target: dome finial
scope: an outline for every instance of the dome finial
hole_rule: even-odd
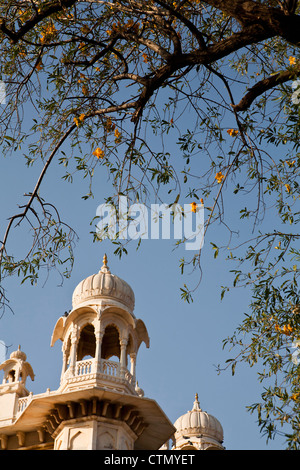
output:
[[[202,411],[200,407],[200,404],[198,400],[198,393],[196,393],[195,396],[195,400],[193,406],[192,411],[195,410],[197,410]]]
[[[101,268],[101,272],[106,273],[110,273],[109,267],[107,265],[107,257],[106,252],[103,257],[103,264]]]

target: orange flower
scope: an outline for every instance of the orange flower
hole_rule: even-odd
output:
[[[196,213],[197,209],[197,203],[193,202],[190,204],[191,208],[191,212],[192,212]]]
[[[148,61],[148,57],[146,53],[143,53],[142,56],[145,63],[149,62]]]
[[[42,34],[40,40],[42,44],[46,42],[46,41],[51,39],[52,37],[57,31],[53,23],[49,23],[45,29],[44,29]]]
[[[215,179],[216,179],[218,183],[221,183],[222,181],[225,177],[222,173],[221,171],[219,172],[215,175]]]
[[[202,197],[200,200],[201,205],[202,204],[204,204],[204,201]]]
[[[290,55],[289,60],[290,65],[294,65],[296,62],[296,58],[292,56],[291,57]]]
[[[284,325],[282,329],[280,328],[278,324],[275,325],[275,330],[282,333],[286,335],[290,335],[293,331],[293,328],[288,324],[289,325]]]
[[[233,137],[237,135],[239,131],[235,129],[228,129],[227,132],[230,136],[234,136]]]
[[[291,189],[290,185],[289,184],[285,184],[285,187],[288,193],[290,193]]]
[[[300,393],[294,393],[291,397],[291,399],[295,401],[298,400],[298,399],[300,395]]]
[[[98,147],[98,149],[97,147],[93,153],[93,155],[95,155],[99,160],[99,158],[103,158],[104,156],[104,151],[102,150]]]
[[[121,134],[117,128],[116,128],[114,132],[115,138],[115,143],[119,143],[121,139]]]
[[[75,118],[73,119],[77,127],[78,127],[83,120],[84,120],[85,114],[82,113],[77,119],[77,117],[73,117]]]
[[[284,334],[289,335],[293,332],[293,328],[289,325],[284,325],[283,330],[282,330]]]

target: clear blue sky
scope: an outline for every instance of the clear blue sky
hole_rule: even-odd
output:
[[[221,257],[214,261],[210,241],[225,241],[226,232],[216,224],[208,234],[202,251],[203,277],[191,304],[184,303],[180,297],[180,286],[191,279],[191,275],[180,276],[179,260],[185,253],[184,248],[174,249],[174,240],[144,240],[138,252],[134,241],[129,246],[129,254],[120,260],[113,255],[113,247],[109,241],[92,243],[90,221],[96,214],[96,207],[103,202],[109,188],[105,173],[95,185],[95,198],[84,202],[80,197],[86,192],[78,177],[72,185],[60,180],[63,171],[56,163],[49,172],[41,190],[41,195],[59,207],[62,218],[74,228],[80,237],[75,252],[75,265],[71,278],[60,285],[61,277],[54,272],[42,278],[38,286],[20,285],[20,280],[16,278],[8,279],[5,285],[14,315],[8,310],[0,322],[0,339],[10,346],[9,353],[21,346],[33,368],[36,377],[34,382],[28,381],[27,388],[35,394],[58,388],[62,364],[61,344],[57,343],[50,349],[50,340],[54,326],[60,315],[71,308],[72,293],[78,283],[84,278],[100,270],[104,253],[108,254],[108,264],[112,272],[125,280],[132,286],[136,298],[135,315],[146,323],[150,338],[150,350],[142,344],[137,360],[137,379],[146,396],[156,400],[172,422],[192,408],[195,393],[198,393],[201,408],[218,418],[224,428],[224,444],[227,449],[281,449],[280,441],[271,442],[267,447],[265,438],[260,435],[255,416],[251,416],[246,410],[246,406],[259,400],[261,389],[255,370],[242,365],[237,367],[236,374],[233,378],[230,370],[217,374],[216,365],[224,362],[232,353],[222,349],[222,340],[233,333],[249,303],[250,291],[237,289],[220,301],[220,286],[231,282],[229,271],[233,267]],[[16,151],[15,155],[0,159],[0,232],[2,237],[9,216],[16,212],[18,204],[23,204],[23,193],[31,191],[40,166],[26,169],[20,152]],[[25,234],[17,228],[10,243],[13,250],[21,252]],[[238,221],[232,204],[232,212],[229,217],[235,225]],[[195,273],[193,283],[198,279]]]

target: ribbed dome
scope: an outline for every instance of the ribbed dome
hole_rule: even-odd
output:
[[[223,429],[219,421],[213,416],[201,410],[198,399],[198,395],[196,393],[193,409],[185,414],[178,418],[174,424],[174,426],[176,429],[175,438],[177,434],[200,434],[211,437],[215,439],[220,442],[224,441],[223,440]]]
[[[110,298],[118,301],[122,303],[132,311],[134,310],[135,300],[134,293],[131,287],[123,280],[117,276],[112,274],[111,273],[107,264],[106,254],[103,259],[103,265],[100,271],[96,274],[94,274],[81,281],[74,290],[72,298],[72,302],[73,308],[77,307],[84,302],[100,298]]]
[[[27,358],[26,354],[20,349],[20,345],[19,344],[18,350],[14,351],[10,354],[10,359],[19,359],[24,361],[25,362]]]

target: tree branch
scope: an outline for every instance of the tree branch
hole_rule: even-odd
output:
[[[58,0],[47,6],[40,11],[36,10],[35,14],[31,16],[29,20],[25,22],[23,26],[16,32],[14,30],[7,28],[4,18],[0,19],[0,31],[1,31],[12,40],[13,43],[16,43],[20,39],[28,32],[38,24],[39,22],[53,14],[63,10],[74,5],[77,0]]]
[[[258,82],[254,86],[250,88],[246,94],[240,101],[237,105],[232,105],[233,109],[238,112],[247,110],[251,105],[256,98],[261,95],[265,92],[277,86],[278,85],[294,79],[295,77],[300,75],[300,69],[299,67],[296,69],[290,70],[278,73]]]
[[[32,205],[34,200],[38,195],[38,191],[49,166],[51,163],[57,151],[73,130],[77,126],[74,124],[69,128],[61,138],[51,153],[42,170],[38,179],[35,187],[32,193],[28,202],[25,206],[23,212],[16,214],[10,218],[0,249],[0,265],[1,265],[7,241],[12,225],[15,220],[19,219],[19,222],[25,218]]]

